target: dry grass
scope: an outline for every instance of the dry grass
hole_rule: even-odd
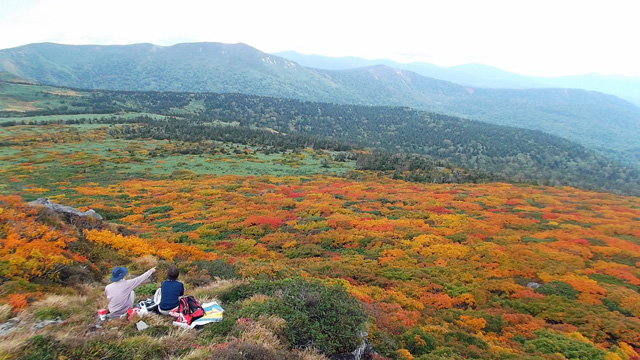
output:
[[[41,300],[35,302],[25,309],[21,310],[16,316],[19,321],[10,333],[2,337],[0,344],[0,353],[12,354],[20,350],[26,340],[36,335],[49,334],[66,343],[73,344],[87,340],[97,335],[97,330],[94,325],[96,320],[95,303],[99,297],[101,301],[104,297],[103,287],[97,286],[81,285],[75,291],[88,295],[73,294],[69,295],[51,295]],[[44,320],[51,320],[55,318],[61,318],[66,320],[62,323],[52,324],[39,328],[34,327]],[[118,327],[115,323],[113,327]]]
[[[185,346],[189,346],[196,343],[197,339],[197,333],[190,329],[184,329],[180,328],[170,325],[171,327],[167,335],[160,337],[158,340],[161,345],[171,353],[176,353],[185,348]]]
[[[30,310],[37,310],[42,308],[49,307],[60,309],[68,309],[72,311],[79,311],[87,307],[87,297],[79,295],[50,295],[42,300],[35,302],[31,305]]]
[[[173,320],[172,317],[162,315],[150,312],[142,317],[136,317],[130,321],[137,322],[141,320],[151,327],[158,326],[170,325]]]
[[[168,359],[175,360],[208,360],[212,359],[213,345],[206,347],[201,347],[187,354],[181,356],[175,357],[171,357]]]
[[[270,299],[272,299],[272,297],[262,294],[254,294],[249,298],[242,301],[242,303],[241,303],[243,307],[247,306],[253,303],[257,303],[260,304]]]
[[[3,323],[7,321],[12,315],[12,308],[10,305],[6,304],[0,304],[0,323]]]
[[[205,303],[216,299],[220,294],[229,289],[240,284],[247,283],[243,280],[228,280],[217,280],[207,285],[199,287],[192,289],[186,289],[186,291],[194,295],[201,303]]]
[[[155,257],[151,255],[147,255],[139,258],[135,258],[133,261],[134,267],[141,270],[141,271],[145,271],[152,268],[157,266],[158,264],[158,259]],[[160,274],[158,276],[162,277],[166,274]]]
[[[27,308],[20,311],[16,316],[21,319],[21,324],[30,324],[34,325],[45,320],[61,319],[66,321],[67,326],[84,326],[91,319],[95,319],[95,310],[88,306],[87,299],[85,296],[75,295],[50,295],[44,299],[33,303]]]
[[[236,332],[236,331],[240,333],[238,339],[242,341],[249,341],[258,344],[267,349],[274,350],[283,350],[284,348],[277,335],[273,332],[261,324],[253,321],[241,322],[239,318],[238,324],[236,324],[232,333]]]
[[[22,346],[24,342],[25,338],[8,337],[4,336],[6,337],[2,337],[2,341],[0,341],[0,359],[2,359],[4,354],[15,354]]]
[[[268,316],[264,315],[260,315],[257,320],[259,324],[260,324],[277,335],[281,335],[286,325],[286,321],[278,316],[272,315]]]
[[[48,93],[56,95],[67,96],[73,96],[80,97],[84,96],[80,94],[75,91],[71,90],[61,89],[60,90],[50,91],[45,91],[45,93]]]
[[[302,351],[298,353],[300,360],[329,360],[328,358],[313,348],[307,348]]]
[[[35,111],[39,109],[34,105],[36,101],[21,101],[13,99],[2,98],[1,101],[4,101],[5,105],[4,109],[0,108],[0,110],[18,112]]]

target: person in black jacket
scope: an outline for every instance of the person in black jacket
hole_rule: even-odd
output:
[[[171,311],[172,311],[178,307],[180,297],[184,295],[184,285],[176,279],[179,277],[179,270],[174,266],[167,270],[167,280],[163,281],[161,285],[161,299],[158,308],[159,312],[164,315],[169,315]]]

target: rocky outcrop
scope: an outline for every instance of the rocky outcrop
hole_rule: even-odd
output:
[[[534,290],[540,288],[538,287],[542,286],[542,284],[535,282],[530,282],[526,284],[526,288],[527,287],[534,289]]]
[[[27,203],[31,206],[42,206],[51,210],[57,213],[63,214],[67,220],[75,219],[80,218],[90,218],[94,219],[98,221],[102,221],[103,217],[95,212],[93,209],[83,212],[75,208],[51,202],[48,198],[39,198],[36,200]]]
[[[16,317],[14,317],[1,324],[0,325],[0,337],[4,336],[10,333],[15,330],[17,326],[21,319]]]
[[[360,345],[354,351],[350,353],[345,353],[335,354],[329,359],[334,360],[364,360],[371,359],[372,355],[377,354],[369,342],[367,338],[368,334],[364,331],[359,334],[362,339],[362,341]]]

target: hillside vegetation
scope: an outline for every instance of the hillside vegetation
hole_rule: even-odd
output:
[[[10,359],[39,352],[87,358],[174,358],[182,354],[196,359],[222,351],[281,351],[298,347],[289,311],[280,312],[274,289],[280,280],[298,277],[313,279],[357,298],[368,315],[369,339],[378,353],[393,358],[466,358],[507,359],[525,357],[554,358],[634,359],[640,346],[639,277],[640,235],[634,225],[640,218],[639,199],[583,192],[568,188],[521,187],[505,184],[467,185],[423,185],[365,177],[357,181],[321,176],[285,177],[192,176],[182,180],[133,179],[102,185],[94,183],[70,187],[63,181],[53,181],[48,188],[24,188],[24,194],[56,194],[55,201],[95,209],[116,224],[106,227],[84,223],[84,230],[57,226],[48,216],[26,208],[14,197],[1,197],[3,299],[22,320],[63,318],[68,322],[25,334],[27,327],[9,336],[0,349]],[[186,275],[188,290],[204,300],[217,296],[227,311],[223,323],[211,325],[198,334],[172,330],[165,318],[147,318],[152,330],[139,333],[125,321],[111,323],[108,332],[85,332],[92,320],[92,309],[104,306],[99,287],[113,265],[126,265],[139,272],[158,261],[160,265],[176,262]],[[357,319],[343,312],[321,332],[325,335],[348,329],[339,323]],[[208,284],[216,277],[248,279],[248,288],[236,282]],[[345,311],[351,300],[344,299],[333,307]],[[330,355],[336,348],[322,347],[317,347]],[[251,279],[272,280],[262,284]]]
[[[307,68],[274,55],[269,55],[243,44],[193,43],[166,47],[144,44],[121,46],[74,46],[51,44],[35,44],[0,51],[0,69],[38,82],[69,87],[100,89],[238,93],[342,104],[409,106],[414,108],[499,124],[539,130],[577,142],[613,159],[629,164],[640,165],[638,144],[640,140],[640,108],[613,96],[578,89],[551,89],[505,90],[467,87],[384,66],[375,66],[346,70],[324,70]]]
[[[192,153],[216,151],[214,141],[233,142],[258,146],[265,154],[308,147],[333,151],[349,151],[353,149],[378,149],[386,151],[372,156],[359,153],[330,158],[335,159],[357,158],[359,169],[386,171],[395,177],[424,182],[481,182],[501,180],[551,185],[564,185],[634,194],[640,194],[640,172],[637,168],[621,166],[576,144],[541,132],[491,125],[438,114],[397,107],[376,107],[303,102],[295,100],[252,96],[238,94],[84,91],[5,82],[0,84],[8,93],[17,95],[6,101],[5,109],[11,109],[11,101],[30,105],[30,110],[21,112],[5,110],[2,125],[7,126],[33,121],[72,123],[89,123],[130,124],[110,130],[111,135],[131,139],[179,140],[198,144]]]
[[[338,353],[353,351],[364,330],[379,359],[640,359],[640,198],[561,187],[492,181],[510,174],[504,169],[520,164],[524,175],[530,164],[551,169],[550,159],[567,174],[580,165],[613,172],[617,183],[627,186],[614,164],[589,162],[603,160],[582,147],[545,134],[497,127],[409,109],[330,105],[242,95],[85,91],[12,83],[1,84],[13,93],[0,101],[22,109],[4,110],[0,131],[0,275],[0,357],[8,359],[167,359],[244,358],[321,360]],[[189,292],[204,301],[217,299],[226,310],[223,322],[195,331],[174,328],[169,318],[151,315],[143,319],[151,328],[138,332],[133,321],[119,320],[95,327],[95,310],[106,305],[103,290],[113,266],[128,266],[133,275],[157,265],[159,275],[137,291],[139,298],[150,296],[159,285],[164,271],[175,263]],[[103,215],[105,221],[67,219],[24,203],[40,197]],[[435,151],[433,158],[400,153],[405,142],[412,152]],[[481,170],[500,163],[505,174],[497,175]],[[373,145],[389,149],[384,153],[367,149]],[[468,164],[475,155],[478,172]],[[512,145],[503,148],[490,139]]]

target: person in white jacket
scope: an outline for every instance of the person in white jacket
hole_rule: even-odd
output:
[[[119,317],[125,315],[128,309],[133,307],[133,304],[135,300],[135,294],[134,290],[152,275],[156,271],[155,266],[141,275],[135,278],[126,280],[124,279],[128,272],[127,267],[115,267],[112,271],[112,275],[110,279],[111,283],[105,287],[105,294],[109,302],[108,308],[110,317]]]

